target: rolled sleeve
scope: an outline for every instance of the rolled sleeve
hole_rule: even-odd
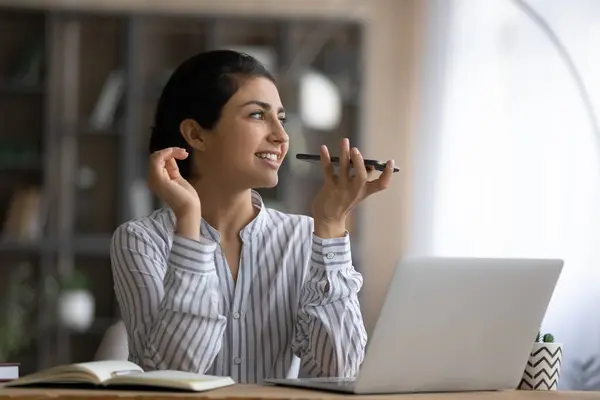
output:
[[[323,239],[313,234],[312,239],[312,252],[311,259],[314,265],[329,268],[335,268],[352,267],[351,242],[349,233],[346,231],[344,236],[339,238],[331,238]]]
[[[178,235],[174,235],[169,260],[170,265],[180,269],[193,273],[208,273],[215,270],[214,260],[213,259],[217,244],[211,240],[201,236],[198,241],[183,237]]]

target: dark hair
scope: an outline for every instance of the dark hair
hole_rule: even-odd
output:
[[[275,77],[258,61],[249,55],[229,50],[215,50],[197,54],[186,60],[174,71],[163,89],[156,108],[149,146],[151,153],[169,147],[181,147],[186,149],[190,155],[184,160],[177,160],[181,175],[186,179],[190,179],[192,172],[192,150],[183,137],[180,131],[180,123],[185,119],[189,118],[193,119],[202,127],[206,129],[212,129],[219,119],[223,107],[239,88],[245,78],[256,77],[264,77],[275,83]]]

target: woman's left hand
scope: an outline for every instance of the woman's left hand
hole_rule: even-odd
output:
[[[369,173],[375,169],[365,167],[363,158],[357,148],[350,148],[348,139],[342,139],[340,153],[339,172],[335,176],[327,146],[321,146],[320,157],[325,177],[325,181],[313,202],[313,216],[315,223],[315,234],[321,238],[342,237],[346,230],[345,225],[347,217],[355,206],[367,197],[388,187],[392,176],[394,165],[393,161],[388,161],[385,170],[378,178],[369,182]],[[350,169],[354,169],[354,175],[350,174]]]

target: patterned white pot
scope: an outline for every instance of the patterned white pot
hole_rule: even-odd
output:
[[[562,344],[558,343],[546,343],[536,342],[533,347],[518,389],[527,390],[557,390],[557,386],[562,358]]]

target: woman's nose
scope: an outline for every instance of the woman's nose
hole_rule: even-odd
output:
[[[271,135],[274,141],[281,143],[285,143],[289,141],[289,136],[286,131],[282,124],[278,122],[276,126],[273,127],[272,135]]]

